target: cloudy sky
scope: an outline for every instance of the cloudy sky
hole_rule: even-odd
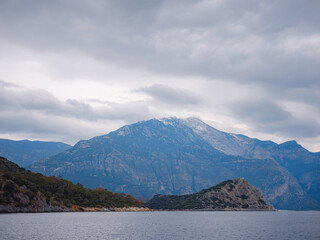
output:
[[[246,0],[205,0],[201,1],[181,0],[47,0],[0,0],[0,138],[62,141],[73,144],[80,140],[107,133],[123,125],[142,120],[172,116],[182,117],[198,117],[217,129],[281,143],[288,140],[294,139],[311,151],[320,151],[320,1],[288,0],[270,0],[266,1]]]

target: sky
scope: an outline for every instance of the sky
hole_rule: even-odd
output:
[[[320,0],[270,0],[266,1],[246,0],[182,0],[46,0],[0,0],[0,138],[58,141],[74,144],[79,140],[105,134],[127,124],[149,119],[175,116],[180,118],[197,117],[213,127],[223,131],[242,134],[263,140],[270,140],[280,143],[290,140],[295,140],[313,153],[320,150]]]

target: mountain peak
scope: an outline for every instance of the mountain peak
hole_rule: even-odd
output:
[[[290,141],[285,142],[279,145],[280,146],[286,148],[291,148],[289,149],[296,148],[301,148],[303,147],[294,140],[290,140]]]
[[[161,122],[166,125],[174,125],[174,123],[178,122],[179,119],[177,117],[173,116],[171,117],[156,119],[157,120]]]

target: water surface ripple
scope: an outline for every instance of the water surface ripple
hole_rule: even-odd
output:
[[[23,239],[27,240],[32,239],[135,239],[139,240],[148,239],[220,239],[218,240],[229,239],[245,240],[252,239],[286,239],[290,240],[315,239],[320,239],[320,211],[314,211],[303,212],[289,211],[265,212],[196,212],[192,211],[174,212],[118,212],[76,213],[51,213],[17,214],[0,214],[0,237],[2,240],[9,239]]]

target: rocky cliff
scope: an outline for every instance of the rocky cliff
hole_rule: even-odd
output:
[[[232,180],[225,181],[215,186],[193,194],[183,195],[179,196],[175,195],[156,195],[149,201],[145,205],[152,209],[171,210],[238,210],[272,211],[275,210],[265,199],[259,190],[253,186],[247,181],[241,178]]]

